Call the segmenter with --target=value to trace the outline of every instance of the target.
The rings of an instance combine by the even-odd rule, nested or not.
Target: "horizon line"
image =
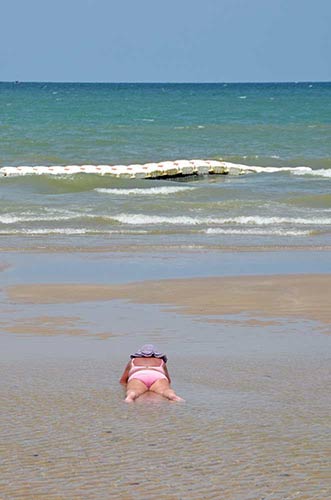
[[[22,84],[29,83],[58,84],[159,84],[172,85],[188,84],[192,85],[215,84],[264,84],[283,84],[322,83],[331,83],[331,80],[271,80],[255,81],[251,80],[243,81],[245,80],[235,81],[165,81],[94,81],[62,80],[0,80],[0,83],[5,83]]]

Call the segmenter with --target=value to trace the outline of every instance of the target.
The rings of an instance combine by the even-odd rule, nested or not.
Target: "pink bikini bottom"
[[[158,380],[164,379],[167,380],[167,379],[166,375],[152,369],[149,369],[145,370],[140,370],[134,373],[129,377],[128,382],[134,379],[140,380],[142,382],[146,385],[148,389]]]

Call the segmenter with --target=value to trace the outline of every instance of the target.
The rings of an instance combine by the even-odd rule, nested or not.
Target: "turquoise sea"
[[[138,245],[186,248],[264,246],[326,246],[331,244],[331,83],[204,84],[129,84],[28,83],[0,83],[0,247],[23,247],[49,245],[119,246]],[[263,167],[260,172],[238,175],[189,177],[165,180],[121,179],[99,174],[1,176],[1,168],[11,166],[125,165],[198,158],[203,159],[219,159],[236,164]],[[275,167],[271,174],[266,167]],[[282,167],[293,168],[285,172]]]
[[[247,84],[94,84],[18,83],[0,83],[0,376],[1,424],[0,499],[156,499],[285,500],[329,500],[330,414],[330,333],[331,217],[331,83]],[[123,404],[125,390],[118,382],[130,353],[149,342],[168,354],[173,389],[187,402],[176,405],[150,392],[131,405]],[[109,173],[112,167],[181,160],[220,160],[233,166],[226,175],[201,175],[165,179],[119,178]],[[89,165],[96,173],[78,172],[82,165]]]

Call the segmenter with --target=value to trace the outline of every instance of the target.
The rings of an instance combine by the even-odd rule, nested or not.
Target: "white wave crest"
[[[148,195],[152,196],[159,195],[164,195],[173,194],[181,192],[194,190],[196,188],[185,186],[186,187],[176,186],[166,186],[162,187],[140,188],[134,188],[130,189],[130,188],[125,189],[117,188],[96,188],[95,191],[106,194],[123,195]]]
[[[208,228],[204,233],[211,235],[221,234],[230,235],[247,235],[266,236],[270,235],[271,236],[305,236],[313,234],[308,230],[294,230],[268,229],[232,229],[212,228]]]
[[[274,217],[252,216],[240,216],[232,219],[224,219],[225,223],[234,223],[243,224],[262,225],[287,224],[310,225],[331,225],[331,218],[313,218],[291,217]]]
[[[303,173],[310,173],[312,170],[312,168],[304,166],[290,167],[267,167],[250,165],[233,163],[224,161],[222,164],[228,170],[230,174],[235,172],[246,173],[264,173],[269,174],[289,172],[290,173],[294,172]]]
[[[241,216],[221,218],[217,217],[187,216],[170,216],[124,213],[116,215],[101,214],[77,213],[59,214],[58,213],[47,215],[24,215],[20,216],[14,215],[0,215],[0,224],[8,225],[27,222],[54,222],[76,220],[80,218],[94,219],[98,218],[111,221],[119,222],[123,224],[136,225],[184,225],[188,226],[203,225],[244,225],[255,226],[308,225],[312,226],[319,225],[331,225],[331,217],[312,217],[308,218],[296,217],[278,217],[250,216]]]
[[[41,228],[37,229],[26,229],[0,230],[0,234],[31,235],[37,235],[58,234],[70,235],[79,234],[86,234],[89,230],[82,228],[83,229],[67,228]]]
[[[83,228],[38,228],[34,229],[18,229],[0,230],[0,235],[26,235],[30,236],[45,235],[84,235],[89,234],[93,235],[104,234],[126,234],[130,235],[147,234],[149,231],[141,230],[103,230]]]
[[[72,213],[73,214],[62,215],[58,214],[48,215],[25,215],[23,214],[19,216],[17,215],[0,215],[0,223],[5,224],[13,224],[23,222],[36,222],[41,221],[45,222],[60,221],[64,221],[68,220],[75,219],[82,217],[82,214]]]
[[[303,175],[308,175],[322,177],[327,178],[331,178],[331,169],[317,169],[315,170],[311,169],[308,171],[293,171],[293,174],[302,176]]]
[[[301,218],[279,217],[246,216],[242,216],[225,218],[201,217],[179,216],[170,217],[155,215],[133,214],[120,214],[112,216],[112,219],[124,224],[137,225],[167,224],[170,225],[221,225],[234,224],[245,225],[245,224],[261,226],[289,224],[306,225],[331,225],[331,218]]]
[[[196,225],[205,223],[205,219],[201,218],[196,218],[185,216],[176,216],[170,217],[154,215],[134,214],[120,214],[112,217],[115,220],[124,224],[137,225],[145,225],[162,224],[185,225]]]

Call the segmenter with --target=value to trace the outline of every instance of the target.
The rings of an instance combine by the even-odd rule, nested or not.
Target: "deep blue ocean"
[[[331,83],[205,84],[88,84],[70,83],[18,83],[0,83],[0,246],[54,245],[59,243],[88,246],[109,245],[127,247],[131,245],[170,246],[193,248],[237,246],[323,246],[331,244]],[[10,166],[125,165],[196,158],[219,159],[236,164],[263,167],[277,167],[271,174],[268,170],[242,175],[212,176],[168,180],[122,179],[97,174],[1,176],[1,168]],[[284,172],[281,167],[294,167]],[[310,167],[301,170],[295,167]]]

